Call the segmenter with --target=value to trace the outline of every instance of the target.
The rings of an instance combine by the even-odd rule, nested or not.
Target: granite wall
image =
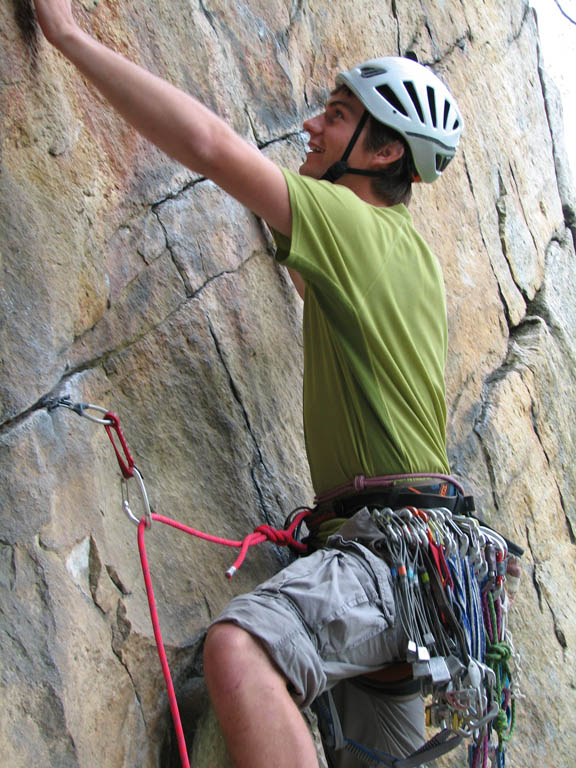
[[[124,517],[118,469],[104,428],[62,408],[48,412],[44,398],[65,396],[117,412],[156,512],[221,536],[238,538],[262,522],[280,523],[293,507],[312,500],[301,429],[301,304],[287,277],[271,258],[271,244],[262,223],[207,181],[163,156],[121,123],[64,59],[35,34],[27,0],[11,0],[0,7],[1,164],[0,183],[0,478],[1,749],[6,766],[49,765],[64,768],[171,766],[169,716],[138,561],[135,527]],[[485,518],[525,548],[523,585],[511,616],[523,675],[517,736],[509,752],[509,765],[567,768],[576,763],[576,618],[574,418],[576,331],[574,256],[575,194],[563,167],[563,140],[556,92],[540,68],[536,19],[522,0],[420,0],[244,0],[154,1],[85,0],[74,4],[82,25],[107,44],[200,98],[274,159],[295,168],[303,151],[302,121],[319,109],[336,72],[366,58],[414,51],[446,80],[457,97],[467,124],[460,152],[441,182],[415,190],[412,214],[444,265],[449,303],[448,432],[452,469],[474,491]],[[146,537],[169,659],[184,702],[188,736],[206,719],[200,647],[205,626],[229,598],[277,569],[286,556],[272,545],[253,552],[231,583],[222,576],[235,554],[156,524]],[[200,729],[193,764],[224,765],[198,745],[207,738],[217,753],[221,746]],[[139,510],[137,488],[130,484],[131,505]],[[463,765],[463,750],[446,764]]]

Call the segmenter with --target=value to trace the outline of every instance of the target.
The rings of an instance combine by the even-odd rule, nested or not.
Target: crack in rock
[[[508,44],[511,45],[517,42],[521,36],[523,32],[526,25],[530,22],[535,21],[535,10],[531,7],[529,3],[524,4],[523,14],[520,23],[516,32],[513,32],[511,37],[508,38]]]
[[[38,68],[38,62],[41,36],[35,14],[32,0],[20,0],[15,3],[14,17],[22,38],[30,53],[32,66],[35,72]]]
[[[573,201],[569,199],[571,194],[565,190],[566,179],[562,184],[563,168],[565,161],[562,155],[565,151],[564,146],[563,129],[560,130],[560,136],[557,135],[553,113],[553,106],[554,96],[549,91],[549,78],[543,65],[541,49],[538,44],[538,65],[537,70],[541,88],[548,128],[552,145],[558,192],[561,203],[565,225],[571,234],[574,250],[576,250],[576,212]],[[554,84],[550,83],[550,88],[554,89]]]
[[[528,316],[517,326],[511,330],[508,341],[508,347],[506,357],[500,366],[492,371],[485,377],[481,397],[479,411],[473,425],[473,431],[478,438],[490,481],[490,489],[495,509],[498,513],[500,506],[497,490],[495,466],[483,435],[483,428],[488,425],[490,417],[490,410],[492,406],[492,392],[496,385],[514,371],[521,371],[523,365],[520,351],[522,346],[520,342],[526,331],[530,326],[543,322],[542,318]]]
[[[530,399],[531,419],[532,427],[547,465],[550,471],[552,481],[557,491],[561,509],[564,516],[567,529],[568,537],[572,544],[576,544],[576,536],[567,509],[566,503],[552,463],[541,436],[537,421],[536,404],[532,395],[531,391],[527,388]]]
[[[126,608],[122,600],[119,600],[116,615],[116,625],[112,628],[111,645],[112,652],[125,671],[130,681],[142,720],[147,732],[148,726],[144,709],[137,686],[129,667],[128,663],[125,661],[122,646],[130,636],[132,627],[130,622],[127,618]]]
[[[223,270],[208,278],[202,285],[158,322],[130,339],[123,341],[119,345],[73,367],[67,366],[64,372],[53,387],[33,404],[18,414],[0,423],[0,436],[8,432],[31,416],[36,412],[47,408],[48,402],[67,393],[63,391],[65,383],[74,376],[78,374],[105,364],[113,357],[135,345],[150,334],[155,332],[192,300],[198,300],[211,283],[221,278],[238,272],[244,269],[259,254],[255,252],[250,255],[234,269]]]
[[[496,284],[500,301],[508,328],[511,329],[515,327],[511,316],[510,307],[505,297],[502,286],[497,274],[496,269],[489,255],[490,251],[484,235],[480,213],[481,207],[478,202],[475,191],[466,156],[464,154],[464,168],[469,187],[472,197],[476,203],[475,207],[478,230],[481,240],[488,258],[488,262]],[[506,254],[503,250],[504,261],[513,284],[516,285]],[[501,214],[498,207],[499,197],[496,205],[497,215],[498,213],[499,231],[501,226],[500,219]],[[503,249],[506,245],[505,239],[503,243],[501,234],[500,240]]]
[[[536,593],[540,612],[544,615],[546,605],[551,617],[555,638],[564,652],[568,647],[568,644],[565,633],[560,626],[554,609],[550,602],[544,593],[539,577],[539,570],[541,566],[541,562],[536,556],[532,545],[529,528],[526,526],[527,540],[529,549],[533,559],[533,566],[531,576],[532,583]]]
[[[292,0],[292,6],[290,10],[288,25],[282,30],[278,32],[275,36],[276,43],[283,48],[286,54],[289,54],[289,44],[295,27],[304,14],[306,0]],[[277,60],[279,65],[282,67],[281,62]],[[289,73],[285,72],[285,73],[289,78]]]
[[[218,30],[215,23],[216,14],[212,12],[207,9],[203,0],[199,0],[199,6],[203,14],[204,15],[213,31],[218,38]]]
[[[244,111],[249,122],[251,130],[255,143],[259,150],[263,150],[272,145],[286,141],[297,140],[302,140],[302,138],[304,131],[290,131],[284,134],[265,140],[260,137],[255,123],[250,112],[248,105],[245,104]]]
[[[217,354],[220,361],[226,374],[231,392],[240,409],[243,420],[257,456],[257,464],[262,466],[266,474],[270,477],[271,473],[266,464],[255,434],[254,433],[247,410],[245,406],[240,392],[235,382],[231,371],[226,361],[224,352],[220,341],[208,314],[206,314],[206,318],[209,331],[212,337]],[[267,506],[264,493],[256,476],[256,466],[253,464],[250,469],[251,478],[266,522],[270,525],[270,512]]]
[[[527,215],[524,203],[524,197],[520,192],[515,172],[511,162],[509,162],[508,166],[510,173],[516,192],[523,218],[526,228],[530,235],[535,252],[538,253],[538,247],[536,238],[530,226],[530,217]]]
[[[191,189],[198,185],[211,181],[207,176],[199,176],[187,182],[181,187],[159,199],[151,203],[150,208],[156,213],[163,204],[177,199]],[[252,118],[248,110],[248,106],[245,104],[244,111],[250,123],[255,142],[258,148],[262,149],[274,144],[292,140],[301,136],[302,131],[294,131],[283,133],[266,140],[262,140],[257,137]]]
[[[567,336],[565,328],[555,319],[546,299],[547,290],[548,286],[546,281],[538,290],[531,301],[527,303],[526,311],[528,316],[532,316],[532,318],[540,318],[545,324],[549,332],[558,345],[561,350],[563,355],[571,362],[573,369],[576,369],[576,353]],[[552,246],[555,244],[562,248],[566,247],[565,241],[558,234],[554,234],[550,240],[546,249],[545,268],[544,270],[545,274],[550,275],[552,271],[548,262],[552,257]]]
[[[490,409],[492,405],[492,392],[497,384],[513,372],[521,373],[526,369],[531,369],[529,362],[525,358],[526,343],[529,339],[530,329],[534,326],[543,324],[552,337],[556,338],[552,328],[542,316],[528,316],[510,332],[506,357],[499,367],[486,376],[483,386],[479,413],[473,425],[473,430],[479,441],[489,478],[494,506],[497,512],[499,508],[499,502],[496,487],[496,477],[495,466],[483,436],[483,429],[488,425],[490,417]],[[569,539],[572,544],[576,544],[576,535],[560,485],[558,481],[554,466],[547,451],[538,427],[536,410],[537,406],[531,390],[524,382],[530,401],[530,412],[532,429],[550,472],[551,479],[558,493],[558,498],[565,522]]]
[[[543,612],[543,596],[542,589],[537,577],[537,569],[540,562],[536,556],[532,545],[530,529],[527,525],[526,528],[526,537],[529,549],[532,557],[533,563],[531,571],[531,580],[537,596],[539,609],[542,614]]]
[[[235,383],[229,367],[226,361],[220,340],[219,340],[213,325],[208,315],[206,316],[208,327],[213,340],[218,357],[227,375],[231,391],[235,400],[239,405],[247,429],[259,458],[259,461],[264,467],[269,474],[269,471],[265,464],[261,451],[251,425],[248,413],[244,404],[238,388]]]
[[[515,274],[516,270],[508,244],[509,236],[507,231],[508,215],[506,200],[508,193],[500,170],[498,174],[499,195],[495,203],[498,225],[498,231],[501,249],[511,280],[522,298],[526,306],[526,313],[528,313],[531,300],[526,288],[521,285],[520,280]],[[511,164],[508,165],[509,171],[519,204],[524,224],[532,242],[534,253],[538,254],[538,245],[529,223],[529,219],[519,190],[515,172]],[[509,328],[515,327],[509,322],[509,312],[504,301]],[[537,289],[536,293],[540,292],[543,287],[542,282]]]
[[[170,255],[170,257],[183,283],[186,297],[188,299],[194,295],[194,291],[186,272],[185,266],[178,257],[171,244],[169,238],[168,230],[163,222],[158,209],[160,204],[157,204],[152,207],[152,211],[164,235],[166,249]]]

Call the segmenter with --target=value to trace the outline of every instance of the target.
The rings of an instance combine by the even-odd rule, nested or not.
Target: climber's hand
[[[66,37],[78,30],[78,28],[72,14],[70,0],[34,0],[37,18],[40,26],[44,34],[49,42],[58,47],[62,44]]]

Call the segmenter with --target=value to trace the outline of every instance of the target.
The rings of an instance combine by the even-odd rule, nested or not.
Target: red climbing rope
[[[177,739],[179,753],[183,768],[190,768],[190,764],[177,701],[170,670],[161,632],[147,555],[145,545],[146,521],[143,517],[138,526],[138,544],[142,569],[155,640],[165,682],[173,721]]]
[[[310,514],[310,510],[305,509],[297,515],[286,530],[279,530],[267,525],[261,525],[241,541],[230,540],[204,533],[171,519],[158,514],[151,514],[152,520],[168,525],[189,534],[208,541],[232,547],[240,548],[240,552],[234,564],[225,574],[230,579],[242,564],[249,547],[262,543],[267,540],[277,544],[290,546],[300,551],[306,551],[306,546],[294,538],[294,533],[302,521]],[[145,531],[150,529],[144,516],[138,524],[138,546],[155,640],[168,695],[169,703],[177,739],[179,753],[183,768],[190,768],[188,754],[172,678],[162,637],[145,544]]]

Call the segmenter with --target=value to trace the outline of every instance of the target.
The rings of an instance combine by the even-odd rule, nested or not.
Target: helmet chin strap
[[[350,168],[348,163],[348,159],[370,115],[369,110],[365,110],[340,160],[332,164],[321,178],[329,181],[333,183],[339,179],[343,174],[351,174],[375,177],[382,175],[377,171],[373,171]]]

